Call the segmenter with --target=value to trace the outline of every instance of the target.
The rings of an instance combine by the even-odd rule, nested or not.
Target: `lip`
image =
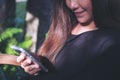
[[[76,13],[81,13],[85,11],[86,10],[83,10],[79,11],[73,11]]]
[[[81,11],[77,12],[78,11],[74,12],[76,16],[80,16],[86,11],[85,10]]]

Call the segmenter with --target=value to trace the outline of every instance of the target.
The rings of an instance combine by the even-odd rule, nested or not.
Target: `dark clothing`
[[[54,72],[42,73],[39,75],[39,79],[42,80],[115,80],[120,79],[120,39],[119,37],[120,33],[117,31],[105,29],[98,29],[100,30],[88,31],[78,35],[70,35],[65,45],[58,55],[57,54],[56,60],[54,66],[56,71]]]

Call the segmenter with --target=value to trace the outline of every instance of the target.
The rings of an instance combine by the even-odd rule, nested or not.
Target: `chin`
[[[79,20],[77,21],[81,24],[84,24],[88,22],[84,20]]]
[[[93,20],[89,19],[84,19],[86,18],[82,19],[83,18],[79,19],[78,18],[78,22],[83,25],[87,25]]]

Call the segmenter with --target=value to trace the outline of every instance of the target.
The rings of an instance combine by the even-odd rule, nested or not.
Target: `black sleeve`
[[[117,45],[113,45],[109,47],[105,50],[101,56],[99,56],[99,59],[98,57],[96,63],[97,65],[97,73],[99,74],[95,74],[96,79],[99,80],[120,80],[120,46],[118,43]]]
[[[104,57],[105,61],[105,67],[108,72],[108,75],[106,74],[108,78],[109,76],[113,79],[111,80],[115,80],[119,79],[120,80],[120,45],[115,45],[111,46],[108,50],[105,51],[103,59]]]

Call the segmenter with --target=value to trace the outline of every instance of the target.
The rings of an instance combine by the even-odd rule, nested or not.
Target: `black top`
[[[39,75],[40,79],[41,80],[115,80],[120,79],[120,32],[115,30],[102,29],[98,29],[98,30],[84,32],[84,33],[77,35],[70,35],[65,45],[58,55],[57,54],[56,60],[54,65],[55,71],[46,73],[42,73]]]

